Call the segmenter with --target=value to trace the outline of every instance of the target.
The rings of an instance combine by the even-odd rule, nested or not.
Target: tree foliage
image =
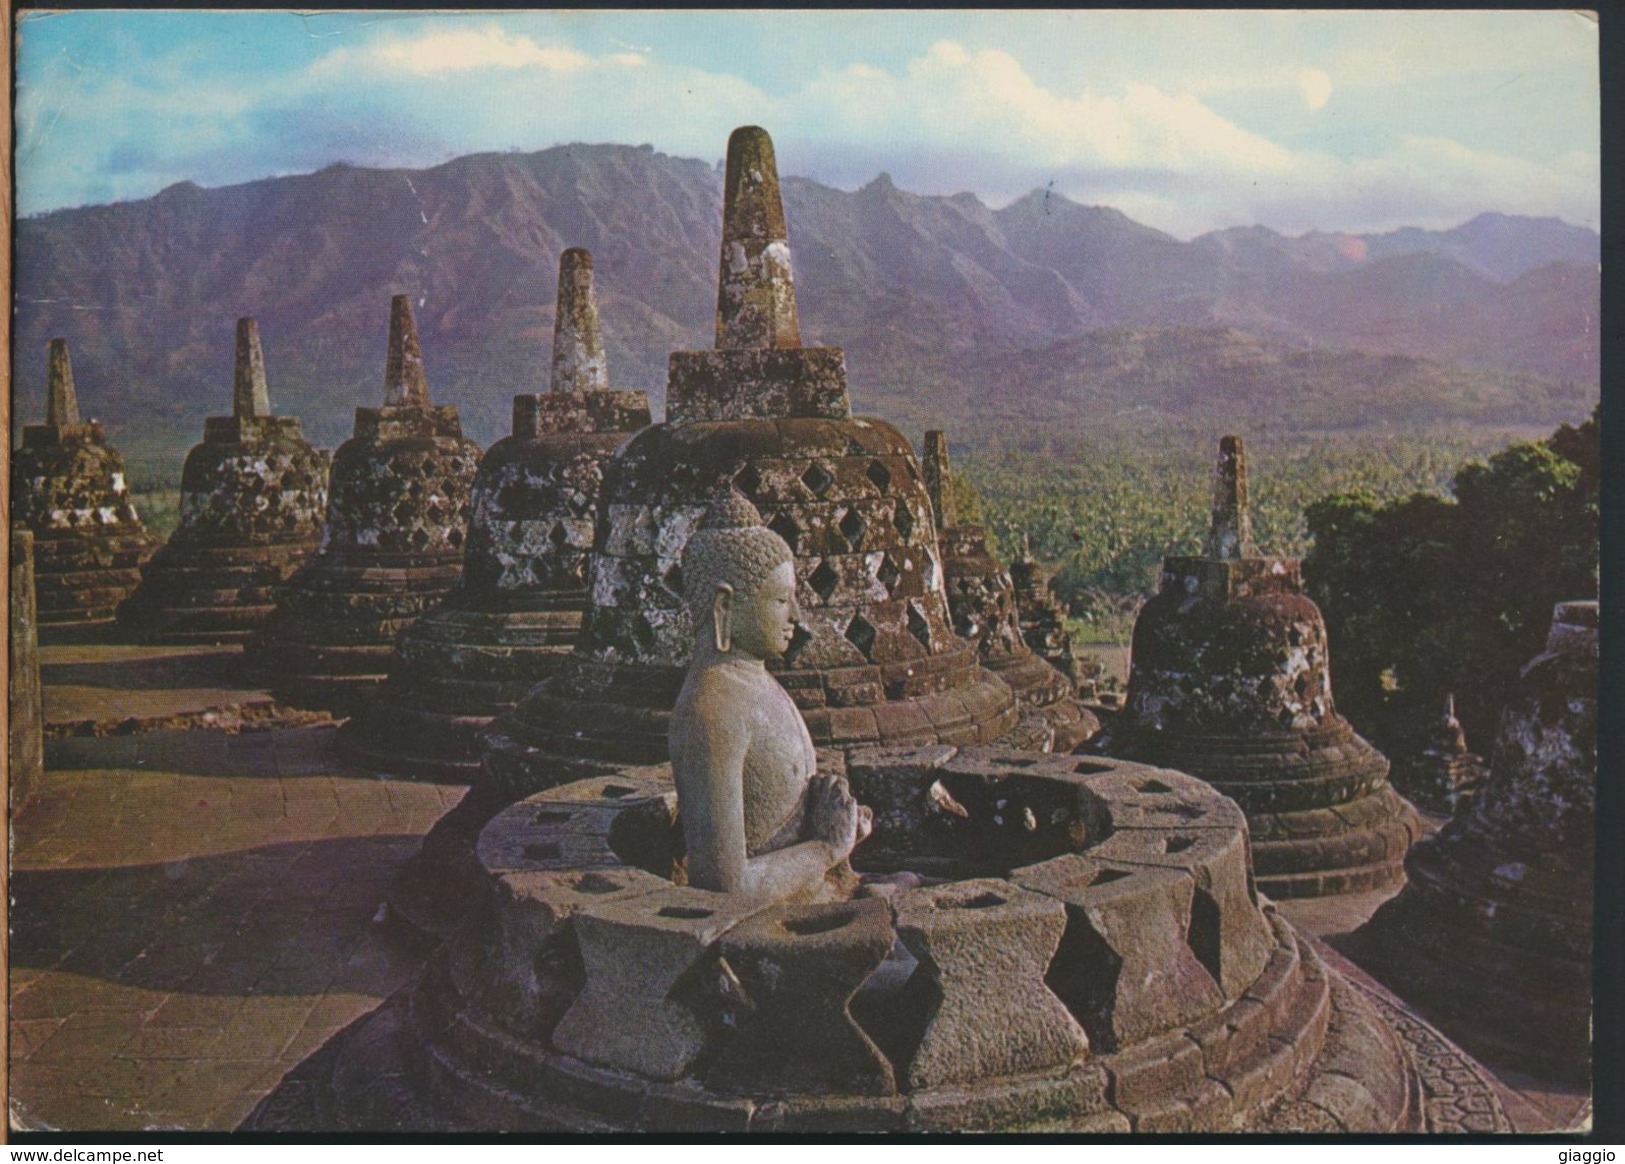
[[[1556,602],[1594,597],[1597,591],[1600,447],[1596,414],[1580,426],[1565,425],[1544,441],[1515,443],[1484,462],[1469,462],[1454,475],[1451,499],[1420,493],[1384,504],[1367,492],[1341,492],[1309,505],[1305,515],[1314,546],[1304,561],[1306,584],[1326,617],[1338,704],[1383,746],[1402,749],[1440,708],[1447,692],[1457,696],[1457,711],[1474,749],[1488,752],[1493,742],[1500,710],[1520,668],[1541,649]]]

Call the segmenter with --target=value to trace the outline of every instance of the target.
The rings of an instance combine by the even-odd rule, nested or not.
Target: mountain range
[[[1258,416],[1307,428],[1451,422],[1543,425],[1585,414],[1598,392],[1600,241],[1595,232],[1553,220],[1486,214],[1452,230],[1286,236],[1256,225],[1181,241],[1104,207],[1082,205],[1043,189],[994,210],[973,195],[921,196],[901,190],[884,173],[854,193],[787,177],[784,191],[805,341],[844,346],[858,410],[974,427],[985,416],[1047,424],[1150,409],[1186,416]],[[233,320],[244,313],[258,317],[277,411],[302,415],[313,438],[330,446],[348,435],[353,407],[380,400],[389,295],[411,293],[435,398],[460,405],[469,435],[488,442],[505,430],[512,394],[545,390],[557,257],[569,245],[593,250],[612,382],[661,397],[668,352],[711,345],[722,181],[716,166],[639,147],[573,144],[539,152],[470,155],[424,171],[332,165],[316,173],[208,190],[182,182],[146,200],[57,211],[19,221],[16,230],[16,401],[19,424],[42,410],[45,342],[56,334],[70,338],[82,404],[126,444],[157,449],[184,448],[230,401]]]

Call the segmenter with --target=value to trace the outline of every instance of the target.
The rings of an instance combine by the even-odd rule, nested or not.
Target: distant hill
[[[1598,236],[1554,220],[1484,215],[1454,230],[1286,237],[1262,227],[1216,232],[1186,243],[1111,211],[1038,190],[997,211],[968,194],[934,198],[901,191],[885,174],[851,194],[793,177],[784,183],[805,337],[846,347],[858,409],[901,403],[911,415],[981,415],[967,403],[995,400],[1011,419],[1053,418],[1077,407],[1178,409],[1220,415],[1242,408],[1301,424],[1394,425],[1439,418],[1544,424],[1584,414],[1598,375]],[[622,145],[571,145],[534,153],[471,155],[425,171],[331,166],[316,173],[209,190],[184,182],[143,201],[60,211],[20,221],[16,235],[17,416],[26,422],[42,409],[45,340],[58,333],[71,339],[82,401],[127,445],[176,448],[198,439],[202,417],[227,407],[234,318],[254,313],[264,335],[274,403],[327,445],[347,437],[353,408],[380,398],[388,296],[412,293],[436,398],[460,405],[470,434],[489,442],[506,428],[512,394],[544,389],[558,253],[569,245],[593,250],[613,382],[661,395],[668,352],[711,344],[721,180],[713,165]]]

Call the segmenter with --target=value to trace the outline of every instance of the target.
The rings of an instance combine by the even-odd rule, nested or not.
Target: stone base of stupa
[[[1577,902],[1572,873],[1550,858],[1510,853],[1503,838],[1474,828],[1469,808],[1465,827],[1433,836],[1412,849],[1407,887],[1346,941],[1346,952],[1371,974],[1420,1008],[1461,1044],[1483,1059],[1531,1074],[1584,1081],[1590,1075],[1593,978],[1590,917],[1579,915],[1590,903]]]
[[[142,584],[119,609],[119,623],[146,642],[175,644],[219,644],[241,642],[269,618],[275,609],[276,591],[316,549],[314,540],[282,544],[218,547],[167,544],[159,549],[141,570]]]
[[[420,618],[397,642],[389,680],[338,735],[339,750],[347,759],[379,771],[437,778],[470,778],[480,768],[479,732],[555,671],[570,652],[580,631],[580,610],[483,611],[443,607]]]
[[[1240,811],[1191,777],[1126,762],[940,746],[909,751],[872,749],[847,763],[856,794],[876,810],[867,869],[917,868],[947,880],[887,896],[820,905],[771,905],[685,887],[672,880],[675,797],[661,769],[628,770],[566,785],[509,807],[484,827],[474,852],[488,891],[413,982],[294,1071],[245,1123],[245,1130],[847,1133],[865,1131],[1504,1133],[1512,1129],[1495,1089],[1478,1065],[1393,1000],[1341,976],[1251,887]],[[999,966],[994,974],[960,974],[973,965]],[[671,974],[687,985],[667,994]]]
[[[283,701],[344,716],[360,712],[370,692],[386,680],[396,636],[446,597],[461,578],[461,556],[445,554],[362,554],[323,553],[308,563],[286,585],[276,611],[245,644],[245,659],[250,669]]]
[[[110,532],[35,531],[37,609],[41,642],[56,642],[65,634],[111,629],[120,605],[141,582],[141,565],[154,548],[144,531],[115,530]]]
[[[1033,652],[983,658],[983,666],[1004,681],[1011,689],[1022,709],[1024,718],[1044,723],[1050,735],[1045,751],[1072,752],[1101,730],[1101,722],[1095,714],[1081,704],[1069,679]]]
[[[1164,738],[1146,732],[1135,736],[1131,746],[1136,759],[1195,773],[1241,806],[1248,819],[1258,887],[1272,897],[1289,898],[1360,892],[1394,886],[1404,881],[1404,853],[1423,831],[1416,810],[1386,783],[1387,760],[1339,718],[1316,732],[1238,738],[1229,736]]]
[[[647,764],[665,762],[670,716],[685,676],[682,668],[631,664],[605,665],[575,655],[563,662],[557,675],[492,725],[484,737],[485,769],[490,780],[515,800],[569,778],[570,762]],[[967,644],[957,649],[887,667],[872,666],[820,671],[777,670],[775,677],[796,698],[815,746],[846,749],[870,746],[963,745],[991,743],[1017,727],[1022,713],[1006,683],[976,664],[974,648]],[[884,690],[891,698],[873,701]]]

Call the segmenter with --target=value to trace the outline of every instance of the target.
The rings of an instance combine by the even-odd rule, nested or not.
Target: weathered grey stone
[[[66,339],[51,339],[48,351],[47,421],[42,425],[24,425],[21,446],[13,451],[11,464],[12,520],[27,527],[34,536],[36,607],[39,634],[42,642],[69,633],[70,628],[94,628],[108,624],[139,581],[139,567],[152,551],[152,542],[133,506],[122,456],[107,444],[100,421],[81,422]]]
[[[247,662],[287,702],[351,715],[362,706],[368,692],[384,680],[395,636],[445,596],[459,582],[472,483],[479,459],[479,446],[463,438],[455,407],[432,405],[408,296],[397,296],[392,300],[384,407],[356,409],[355,435],[335,453],[320,548],[278,591],[276,609],[244,645]]]
[[[643,429],[605,468],[582,637],[572,657],[484,733],[488,779],[520,793],[548,784],[560,758],[647,763],[663,757],[670,715],[693,642],[693,626],[682,601],[681,551],[713,498],[730,488],[750,500],[795,556],[800,617],[790,646],[774,667],[818,745],[991,741],[1017,727],[1020,714],[1007,685],[979,667],[974,650],[953,632],[929,502],[911,446],[889,424],[850,416],[840,351],[800,347],[789,309],[794,297],[766,134],[748,129],[734,138],[725,219],[717,350],[672,355],[666,423]]]
[[[297,418],[273,416],[270,409],[263,356],[256,321],[244,316],[237,324],[232,416],[207,418],[203,442],[190,450],[183,469],[179,526],[142,570],[142,583],[119,610],[119,622],[144,639],[163,642],[234,642],[243,640],[273,612],[275,590],[317,549],[327,500],[328,459],[306,442]]]
[[[1499,1062],[1584,1079],[1590,1070],[1598,694],[1598,604],[1577,601],[1556,607],[1546,650],[1526,666],[1505,710],[1488,777],[1439,833],[1416,846],[1407,860],[1408,885],[1352,937],[1351,950],[1374,974],[1420,1005],[1466,1047]]]
[[[668,889],[670,882],[641,870],[622,868],[557,871],[526,870],[498,876],[493,887],[494,931],[487,968],[486,1002],[496,1017],[512,1029],[543,1040],[581,987],[580,956],[569,920],[582,907],[618,901]]]
[[[788,239],[772,142],[765,129],[749,125],[734,130],[729,139],[724,180],[724,217],[721,248],[715,347],[719,350],[755,348],[801,348]]]
[[[1156,829],[1121,829],[1089,851],[1092,858],[1128,867],[1147,865],[1184,871],[1194,879],[1195,886],[1186,933],[1187,943],[1220,987],[1226,999],[1234,999],[1253,983],[1266,963],[1273,943],[1251,888],[1250,861],[1245,828],[1163,828]]]
[[[1422,739],[1395,756],[1390,774],[1391,783],[1412,802],[1438,812],[1449,813],[1483,781],[1488,769],[1481,757],[1469,751],[1462,726],[1455,716],[1453,695],[1447,695],[1441,714],[1430,722]]]
[[[1099,1051],[1114,1050],[1173,1027],[1192,1022],[1217,1009],[1225,1001],[1213,974],[1202,963],[1191,942],[1195,883],[1189,875],[1178,869],[1122,865],[1091,855],[1070,854],[1015,871],[1011,880],[1025,889],[1051,897],[1066,906],[1066,931],[1048,978],[1053,987],[1082,1024]]]
[[[708,1030],[696,1008],[697,1000],[713,988],[718,973],[713,945],[727,930],[768,905],[766,901],[677,887],[601,906],[578,909],[573,920],[585,972],[584,989],[554,1030],[553,1042],[562,1050],[588,1062],[633,1072],[656,1080],[674,1080],[685,1074],[708,1045]]]
[[[589,252],[571,247],[560,258],[549,393],[514,396],[512,433],[485,452],[473,481],[461,583],[440,606],[415,621],[397,640],[387,682],[340,733],[339,746],[348,759],[377,769],[435,776],[471,776],[479,767],[478,733],[556,669],[579,635],[604,462],[651,418],[645,393],[609,391]],[[399,912],[445,930],[454,919],[455,910],[426,911],[399,903]]]
[[[1089,1044],[1082,1028],[1045,984],[1045,975],[1066,926],[1066,912],[1060,902],[1000,880],[983,879],[917,890],[901,897],[897,904],[897,934],[921,964],[917,974],[939,997],[906,1070],[909,1088],[918,1089],[1066,1066],[1086,1053]]]
[[[1204,545],[1204,556],[1209,559],[1236,560],[1255,557],[1248,499],[1245,453],[1240,437],[1228,436],[1221,439],[1219,459],[1217,463],[1211,527]]]
[[[689,882],[699,888],[776,899],[823,891],[828,877],[840,878],[853,847],[868,834],[870,815],[853,800],[843,777],[815,777],[816,755],[806,726],[787,693],[766,670],[766,660],[784,651],[793,637],[795,577],[792,552],[781,537],[764,527],[753,505],[732,492],[715,503],[683,551],[682,570],[695,639],[687,676],[671,718],[670,754],[687,854]]]
[[[1009,570],[1012,580],[1021,633],[1030,648],[1069,679],[1075,692],[1084,698],[1094,698],[1099,663],[1086,663],[1074,651],[1071,635],[1066,629],[1067,609],[1050,589],[1044,571],[1032,554],[1028,534],[1022,533],[1022,551],[1011,561]]]
[[[758,1096],[800,1093],[893,1094],[897,1088],[891,1064],[854,1020],[850,1007],[852,995],[891,953],[895,937],[889,908],[879,899],[826,904],[781,906],[743,921],[722,937],[721,958],[739,988],[727,1001],[731,1036],[721,1045],[707,1082],[715,1088]]]
[[[958,524],[953,502],[953,481],[947,439],[941,431],[926,432],[923,473],[937,519],[945,584],[955,633],[977,645],[982,664],[1008,684],[1026,714],[1026,723],[1036,735],[1035,749],[1069,753],[1100,730],[1099,718],[1079,704],[1072,680],[1034,653],[1023,635],[1013,581],[1009,572],[993,557],[981,527]]]
[[[1378,888],[1401,880],[1404,850],[1421,830],[1414,810],[1386,785],[1388,763],[1336,711],[1332,698],[1325,626],[1318,609],[1303,593],[1297,560],[1251,556],[1244,456],[1239,437],[1222,441],[1212,525],[1205,557],[1167,559],[1160,592],[1143,607],[1135,626],[1129,691],[1124,710],[1097,746],[1105,752],[1192,773],[1236,800],[1248,817],[1259,888],[1276,897],[1311,896]]]

